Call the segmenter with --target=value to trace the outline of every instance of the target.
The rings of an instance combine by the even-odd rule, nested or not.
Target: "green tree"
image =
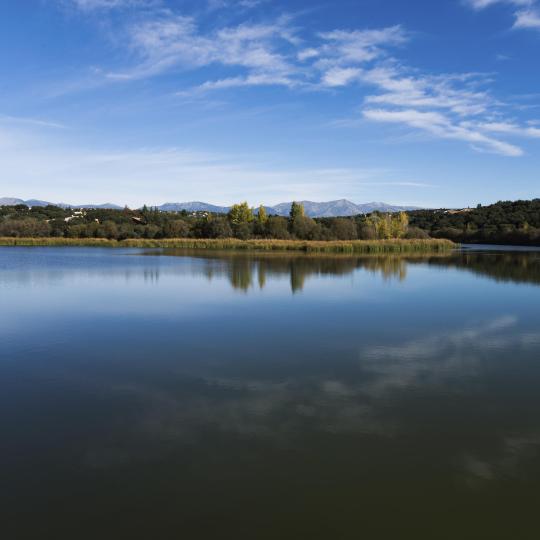
[[[228,220],[223,217],[214,217],[216,218],[207,221],[203,223],[202,227],[202,231],[203,237],[210,238],[229,238],[233,236],[233,232],[230,225]]]
[[[298,216],[291,224],[290,232],[297,238],[303,240],[317,240],[320,238],[321,230],[320,226],[312,219],[308,217],[302,216]]]
[[[392,224],[391,230],[393,238],[401,238],[405,236],[407,232],[409,221],[407,214],[404,212],[400,212],[397,214],[392,215],[392,220],[391,224]]]
[[[269,238],[282,239],[286,239],[290,238],[288,227],[288,223],[286,218],[278,216],[270,216],[265,225],[265,235]]]
[[[378,233],[380,239],[388,239],[392,238],[393,234],[393,230],[392,215],[387,214],[382,216],[378,224]]]
[[[265,207],[262,205],[260,205],[258,212],[257,220],[259,224],[259,225],[264,226],[268,219],[267,213]]]
[[[305,222],[305,210],[303,204],[298,202],[294,201],[291,206],[288,223],[288,226],[290,233],[299,238],[304,238],[307,233],[306,230],[308,228]]]
[[[331,231],[332,237],[338,240],[354,240],[358,237],[356,224],[355,224],[354,220],[347,218],[336,218],[331,220]]]
[[[111,220],[107,220],[102,224],[100,232],[100,237],[111,239],[116,239],[118,236],[118,228],[115,222]]]
[[[290,214],[289,217],[291,225],[294,222],[298,219],[305,217],[305,211],[304,207],[302,203],[294,202],[293,202],[291,206]]]
[[[247,223],[251,223],[254,219],[253,210],[249,206],[247,202],[242,203],[233,205],[228,214],[228,218],[230,222],[234,225],[238,225]]]
[[[25,218],[23,219],[7,219],[0,224],[0,236],[19,237],[47,237],[50,233],[50,227],[47,222],[38,220],[33,218]]]
[[[242,240],[246,240],[252,237],[253,233],[253,224],[244,222],[234,225],[233,226],[233,231],[235,237]]]
[[[172,238],[185,238],[189,236],[190,232],[190,226],[185,220],[181,219],[176,219],[169,222],[165,224],[164,229],[164,233],[165,237]]]

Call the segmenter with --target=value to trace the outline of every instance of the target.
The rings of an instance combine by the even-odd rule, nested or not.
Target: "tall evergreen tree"
[[[268,217],[266,211],[266,210],[263,205],[260,205],[258,212],[258,217],[257,217],[259,225],[264,225],[267,221]]]
[[[290,221],[293,222],[299,218],[301,218],[305,217],[305,210],[303,204],[295,201],[292,204],[290,212]]]

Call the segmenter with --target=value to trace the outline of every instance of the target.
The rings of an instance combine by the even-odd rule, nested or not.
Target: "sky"
[[[299,200],[323,201],[346,198],[358,203],[374,201],[429,207],[458,207],[540,197],[540,0],[173,0],[1,0],[0,11],[0,195],[79,204],[112,202],[132,206],[196,200],[223,205],[245,200],[254,205]]]

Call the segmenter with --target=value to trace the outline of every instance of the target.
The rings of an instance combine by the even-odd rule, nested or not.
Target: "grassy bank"
[[[193,249],[222,250],[286,251],[299,251],[309,253],[385,253],[443,251],[448,251],[458,246],[452,242],[444,239],[412,240],[388,240],[328,241],[259,240],[215,239],[130,239],[121,241],[96,238],[81,239],[63,238],[17,238],[8,237],[0,239],[0,246],[61,246],[118,247]]]

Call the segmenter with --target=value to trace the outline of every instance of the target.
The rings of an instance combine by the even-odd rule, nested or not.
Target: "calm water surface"
[[[0,248],[0,534],[5,540],[36,539],[393,539],[539,539],[540,527],[540,252],[468,251],[447,256],[415,257],[318,257],[275,255],[246,255],[67,248]]]

